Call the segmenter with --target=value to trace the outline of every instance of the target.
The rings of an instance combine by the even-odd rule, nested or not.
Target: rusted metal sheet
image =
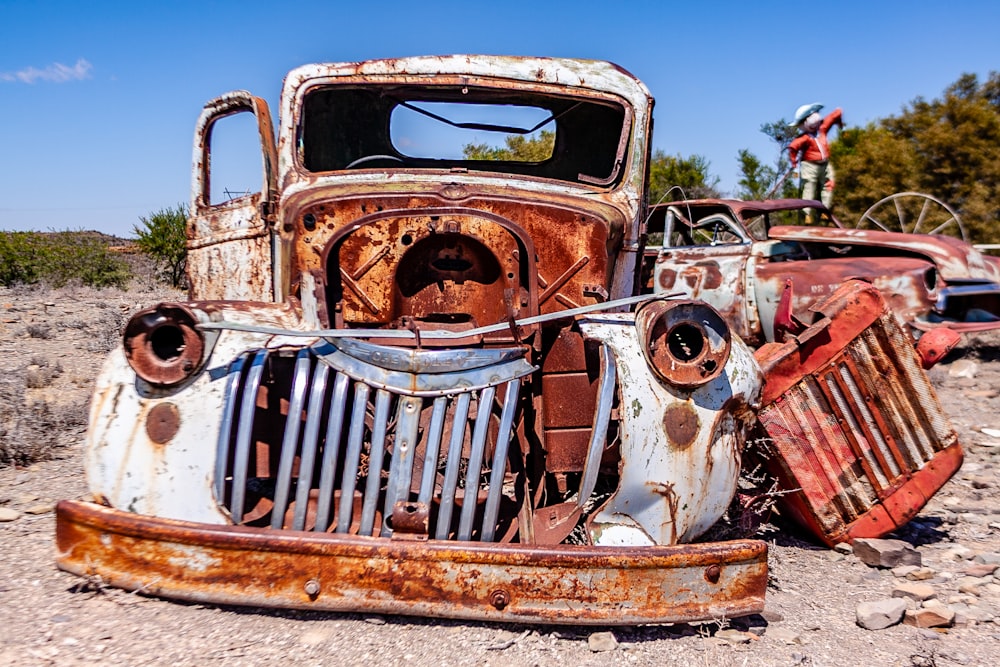
[[[332,611],[401,614],[486,621],[568,624],[625,625],[733,617],[762,612],[767,581],[766,545],[758,540],[664,547],[607,548],[572,546],[554,548],[423,542],[213,526],[140,516],[87,503],[64,501],[57,506],[57,562],[61,569],[84,576],[98,575],[108,585],[187,601]]]
[[[927,257],[933,261],[942,278],[949,280],[986,279],[997,282],[1000,277],[995,266],[984,261],[984,256],[962,240],[947,236],[939,235],[909,234],[871,230],[786,226],[772,228],[769,234],[770,238],[789,241],[814,241],[847,245],[872,246]]]
[[[704,532],[721,517],[736,489],[740,462],[739,457],[757,399],[760,377],[751,352],[739,339],[733,339],[731,349],[720,373],[702,384],[687,388],[666,385],[649,371],[642,350],[644,338],[638,327],[631,326],[632,315],[606,315],[580,324],[585,335],[610,345],[619,369],[622,429],[620,486],[592,521],[591,531],[596,544],[670,544],[689,541]],[[678,373],[687,378],[687,368]]]
[[[755,353],[766,377],[759,418],[774,443],[764,462],[789,493],[781,498],[781,505],[826,544],[885,534],[907,523],[960,467],[963,456],[956,435],[941,407],[913,347],[912,340],[889,311],[875,286],[853,280],[813,308],[818,321],[784,344],[768,344]]]
[[[863,258],[828,258],[821,260],[821,267],[813,260],[795,260],[757,264],[755,289],[761,322],[768,340],[775,340],[773,325],[781,297],[790,280],[791,308],[793,313],[807,313],[812,305],[833,295],[846,281],[860,277],[868,278],[881,292],[888,305],[903,321],[913,322],[933,309],[936,303],[936,293],[928,288],[928,281],[935,279],[933,267],[924,260],[907,257],[889,257]]]
[[[223,299],[265,301],[280,300],[283,295],[281,288],[284,280],[281,261],[275,263],[272,210],[274,205],[277,158],[272,119],[266,102],[244,91],[234,91],[209,102],[204,108],[196,126],[193,159],[191,212],[187,228],[187,269],[190,299]],[[255,117],[259,132],[263,172],[259,191],[216,204],[212,204],[211,175],[211,139],[213,127],[223,118],[239,113],[250,113]]]

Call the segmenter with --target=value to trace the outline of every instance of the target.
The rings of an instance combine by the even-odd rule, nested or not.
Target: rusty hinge
[[[258,213],[262,220],[273,226],[276,220],[277,206],[277,194],[269,191],[267,199],[263,199],[258,206]]]

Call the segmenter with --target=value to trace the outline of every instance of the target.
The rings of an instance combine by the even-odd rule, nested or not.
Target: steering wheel
[[[361,157],[352,161],[343,168],[350,169],[355,167],[372,161],[383,160],[387,160],[400,163],[404,163],[404,160],[397,156],[385,154],[375,154]]]

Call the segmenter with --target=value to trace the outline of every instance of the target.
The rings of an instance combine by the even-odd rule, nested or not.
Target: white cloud
[[[42,69],[30,67],[14,72],[0,72],[0,82],[18,82],[32,84],[39,81],[53,83],[62,83],[90,78],[91,63],[81,57],[73,66],[68,66],[61,63],[54,63]]]

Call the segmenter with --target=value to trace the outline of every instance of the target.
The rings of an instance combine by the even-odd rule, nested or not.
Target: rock
[[[979,371],[979,367],[977,363],[968,359],[959,359],[948,366],[948,376],[951,378],[965,378],[970,379],[975,378]]]
[[[973,550],[961,545],[954,545],[941,553],[940,558],[943,560],[947,560],[958,561],[971,559],[976,554]]]
[[[302,645],[311,647],[323,644],[330,640],[334,632],[333,628],[324,628],[320,627],[307,630],[300,636],[299,641]]]
[[[963,616],[967,621],[971,620],[980,623],[990,622],[994,616],[990,611],[976,605],[963,604],[948,605],[956,614],[956,625],[958,622],[958,617]]]
[[[842,542],[837,544],[833,547],[835,551],[848,555],[853,554],[853,547],[850,543]]]
[[[866,564],[873,567],[892,568],[902,565],[911,565],[918,566],[922,564],[921,554],[910,544],[901,540],[860,538],[854,541],[853,547],[854,554]]]
[[[948,597],[947,602],[950,605],[969,605],[977,602],[977,597],[965,594],[960,594],[958,595],[953,595]]]
[[[46,514],[54,511],[55,507],[53,503],[42,503],[33,505],[25,509],[25,514],[38,515]]]
[[[0,522],[11,522],[16,520],[20,518],[21,514],[15,510],[8,508],[4,507],[0,507]]]
[[[985,477],[972,477],[971,482],[973,488],[978,489],[983,489],[990,488],[993,484],[992,479]]]
[[[935,588],[929,584],[914,582],[902,582],[896,584],[892,592],[892,597],[897,598],[907,598],[918,601],[927,600],[936,596]]]
[[[974,563],[966,568],[963,573],[967,576],[972,577],[985,577],[993,574],[998,566],[997,564],[979,563]]]
[[[906,579],[914,581],[923,581],[934,578],[935,574],[933,569],[925,567],[920,567],[906,575]]]
[[[897,578],[904,578],[920,569],[916,566],[910,565],[905,565],[896,567],[891,570],[892,575]]]
[[[959,592],[971,595],[980,595],[980,587],[988,583],[992,583],[992,577],[985,577],[981,578],[973,577],[960,577],[956,582]]]
[[[777,627],[768,629],[765,636],[779,642],[782,642],[788,644],[802,644],[802,638],[798,633],[790,629],[781,627]]]
[[[922,628],[949,627],[953,624],[955,616],[955,612],[947,607],[934,607],[912,610],[906,610],[903,619],[904,624]]]
[[[763,612],[761,612],[761,617],[768,623],[775,623],[780,622],[785,620],[784,616],[781,612],[771,609],[765,608]]]
[[[727,628],[718,631],[715,633],[715,637],[731,644],[747,644],[754,638],[751,633],[745,632],[732,628]]]
[[[618,646],[618,642],[613,632],[598,632],[590,634],[588,638],[588,647],[591,652],[606,652],[615,650]]]
[[[872,602],[861,602],[856,609],[856,622],[860,627],[870,630],[880,630],[894,625],[900,622],[907,610],[905,601],[898,598],[893,598]]]
[[[1000,553],[995,553],[990,552],[986,553],[981,553],[975,556],[972,560],[976,563],[1000,566]]]

